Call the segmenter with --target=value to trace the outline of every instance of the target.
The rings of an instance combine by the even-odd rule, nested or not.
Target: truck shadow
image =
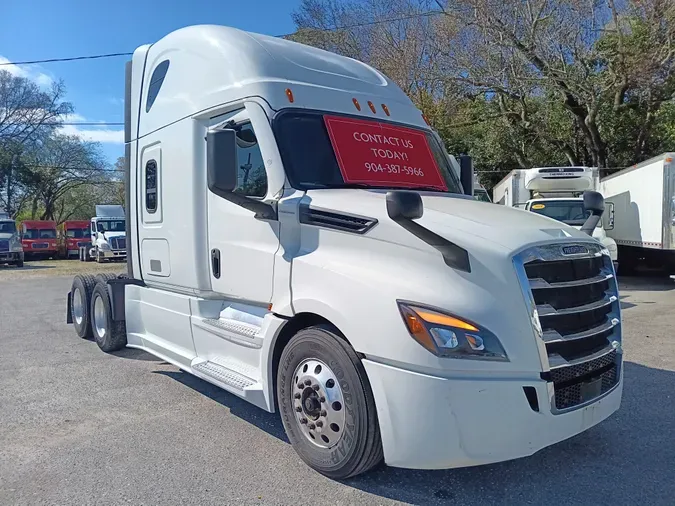
[[[582,434],[545,449],[529,457],[507,462],[470,468],[430,471],[397,469],[382,465],[370,473],[345,481],[345,485],[385,498],[416,504],[441,504],[454,503],[483,505],[491,503],[510,504],[582,503],[589,504],[671,504],[675,493],[675,448],[670,437],[675,431],[675,404],[669,400],[669,385],[675,385],[675,372],[651,368],[626,361],[624,365],[625,380],[622,408],[607,420]],[[282,441],[288,443],[279,414],[270,414],[190,374],[176,371],[156,371],[185,385],[225,406],[235,415]],[[495,431],[499,432],[499,423],[496,419]]]
[[[154,373],[169,377],[228,408],[230,413],[255,426],[285,443],[289,443],[285,433],[281,419],[278,413],[270,413],[253,405],[246,401],[226,391],[191,374],[180,371],[154,371]]]
[[[620,276],[617,278],[620,294],[623,290],[636,291],[668,291],[675,290],[675,279],[662,274],[653,274],[641,273],[640,276]]]
[[[27,271],[36,270],[51,269],[55,267],[51,265],[33,265],[25,263],[23,267],[18,267],[0,263],[0,269],[4,269],[20,271]]]

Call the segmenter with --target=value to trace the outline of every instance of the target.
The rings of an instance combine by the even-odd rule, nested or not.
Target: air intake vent
[[[308,206],[302,206],[300,213],[300,222],[304,224],[309,225],[333,229],[352,233],[363,234],[372,228],[377,224],[377,219],[352,215],[330,211],[319,210]]]

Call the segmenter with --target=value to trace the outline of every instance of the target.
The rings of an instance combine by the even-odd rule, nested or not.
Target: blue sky
[[[153,42],[170,32],[184,26],[207,23],[228,25],[250,31],[272,35],[288,33],[294,30],[291,14],[301,0],[251,0],[242,2],[230,0],[30,0],[3,1],[0,23],[0,61],[24,61],[107,53],[130,52],[140,45]],[[74,104],[76,115],[70,121],[123,122],[124,64],[126,56],[108,59],[53,63],[20,67],[0,67],[19,75],[30,77],[45,86],[53,79],[62,79],[67,87],[67,100]],[[111,163],[123,154],[122,127],[64,127],[66,133],[78,134],[87,139],[100,141],[104,154]]]

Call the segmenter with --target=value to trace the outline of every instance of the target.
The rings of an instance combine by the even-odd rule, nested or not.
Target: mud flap
[[[68,291],[67,298],[67,311],[66,322],[67,324],[71,324],[73,323],[72,316],[72,293]]]

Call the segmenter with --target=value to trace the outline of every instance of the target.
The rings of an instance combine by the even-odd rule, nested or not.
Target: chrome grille
[[[121,250],[126,249],[126,238],[124,237],[114,237],[110,239],[111,248],[114,250]]]
[[[529,304],[535,331],[544,344],[549,371],[542,373],[542,377],[553,384],[554,395],[552,408],[554,412],[578,407],[608,392],[618,383],[621,363],[621,336],[620,313],[617,285],[610,257],[602,252],[600,243],[568,242],[561,244],[547,245],[531,248],[517,255],[514,260],[524,294]]]

